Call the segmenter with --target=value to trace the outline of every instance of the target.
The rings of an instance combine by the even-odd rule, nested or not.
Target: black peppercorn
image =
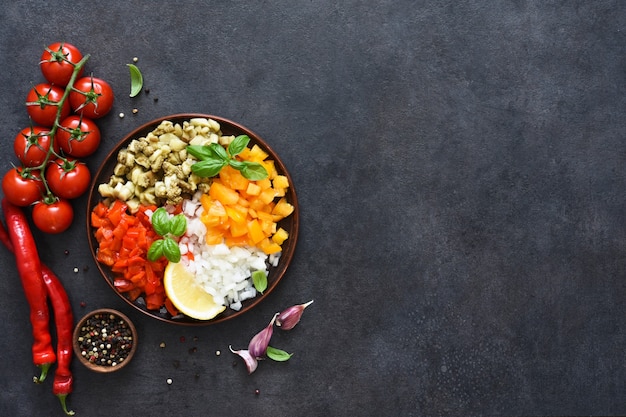
[[[127,358],[130,353],[134,343],[132,332],[127,322],[113,314],[95,314],[86,321],[80,330],[78,340],[82,356],[86,358],[92,363],[105,366],[117,366]]]

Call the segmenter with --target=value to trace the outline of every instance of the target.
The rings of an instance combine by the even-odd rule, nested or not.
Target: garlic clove
[[[242,358],[244,358],[243,359],[245,363],[249,374],[253,373],[256,369],[258,365],[258,362],[256,358],[252,356],[248,350],[238,350],[236,351],[232,349],[232,346],[229,346],[229,350],[230,349],[232,353],[236,354]]]
[[[284,330],[289,330],[293,329],[300,320],[302,316],[304,309],[314,302],[312,300],[306,303],[290,307],[279,313],[276,319],[276,325]]]
[[[252,357],[259,359],[264,357],[271,338],[273,333],[273,326],[277,316],[278,316],[278,313],[273,316],[273,317],[267,326],[252,338],[249,343],[248,350]]]

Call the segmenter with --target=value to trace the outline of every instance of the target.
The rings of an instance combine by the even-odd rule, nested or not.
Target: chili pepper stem
[[[35,376],[33,378],[33,382],[39,384],[43,382],[46,378],[49,370],[52,364],[53,363],[45,363],[41,365],[40,364],[39,368],[41,372],[39,377]]]
[[[68,410],[67,405],[66,398],[67,400],[67,394],[58,394],[57,397],[59,398],[61,405],[62,408],[66,415],[70,415],[71,416],[75,414],[75,412],[71,410]]]

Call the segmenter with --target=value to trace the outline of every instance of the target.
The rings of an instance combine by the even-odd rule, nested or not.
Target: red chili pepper
[[[68,415],[74,415],[74,411],[67,411],[66,398],[73,390],[73,376],[70,370],[73,352],[72,340],[73,334],[73,314],[68,296],[61,282],[51,270],[45,265],[41,263],[42,278],[46,286],[47,293],[53,308],[56,326],[57,338],[57,356],[58,362],[53,383],[53,394],[59,398],[64,412]],[[14,254],[13,245],[10,236],[0,222],[0,241]]]
[[[40,377],[34,377],[34,382],[42,382],[46,378],[48,370],[57,358],[51,343],[51,337],[49,329],[49,312],[46,287],[42,275],[41,266],[35,242],[29,227],[28,222],[22,210],[2,198],[2,206],[7,224],[8,231],[14,250],[17,268],[20,276],[25,295],[30,307],[30,318],[34,340],[32,345],[33,363],[41,369]]]
[[[13,243],[12,245],[11,239],[3,225],[0,222],[0,240],[8,250],[12,253],[14,253]]]
[[[66,400],[68,395],[72,392],[73,384],[73,376],[70,369],[73,353],[73,348],[72,344],[73,336],[73,314],[68,296],[61,282],[57,277],[46,265],[42,264],[42,276],[53,308],[57,335],[57,366],[55,373],[52,392],[59,398],[62,408],[67,415],[74,415],[74,412],[67,409]]]

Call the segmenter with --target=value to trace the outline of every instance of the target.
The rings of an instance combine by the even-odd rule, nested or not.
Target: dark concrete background
[[[127,132],[155,117],[187,111],[209,113],[236,120],[262,135],[279,154],[293,176],[301,206],[301,233],[294,262],[277,290],[251,312],[230,322],[202,328],[179,327],[149,320],[119,299],[98,275],[88,251],[85,227],[85,198],[75,201],[76,221],[70,230],[59,236],[36,235],[42,259],[60,275],[70,295],[76,317],[98,307],[115,307],[130,315],[141,333],[137,356],[128,368],[113,375],[95,375],[74,362],[76,386],[68,402],[78,415],[295,416],[594,415],[626,414],[625,316],[626,280],[625,156],[626,100],[626,6],[621,1],[340,1],[113,1],[101,2],[19,1],[1,7],[0,162],[6,171],[12,165],[12,137],[29,123],[23,104],[27,89],[42,79],[36,64],[44,44],[65,39],[91,55],[87,70],[110,81],[118,96],[113,112],[99,123],[105,137],[100,151],[87,161],[94,170],[114,144]],[[33,385],[28,311],[12,257],[0,250],[1,335],[0,416],[62,415],[48,385]],[[251,377],[227,346],[243,347],[276,310],[315,298],[299,326],[290,333],[276,333],[271,344],[294,353],[289,363],[262,363]],[[136,56],[150,93],[130,100],[128,64]]]

